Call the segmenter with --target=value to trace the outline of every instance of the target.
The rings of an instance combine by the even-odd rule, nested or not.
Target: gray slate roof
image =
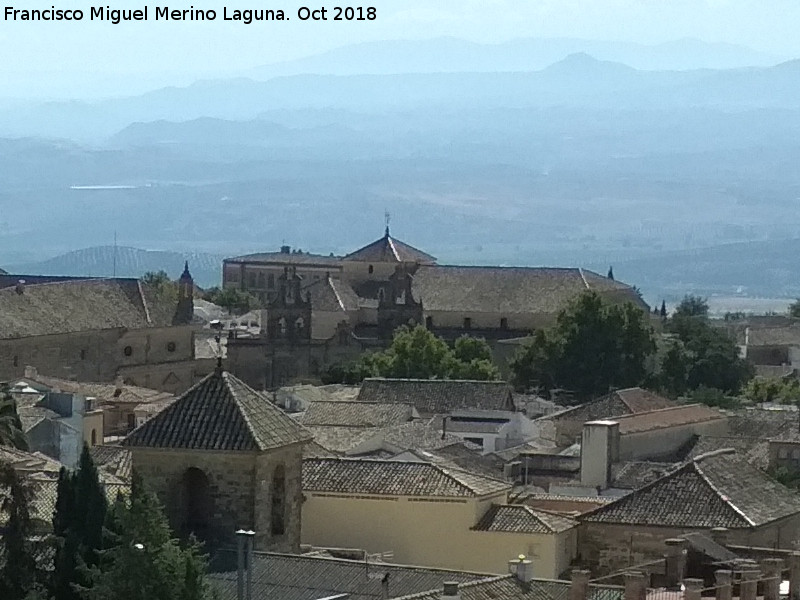
[[[500,575],[476,581],[459,584],[459,595],[462,600],[570,600],[570,582],[564,581],[535,579],[526,584],[521,582],[513,575]],[[594,584],[590,584],[586,600],[623,600],[623,588],[619,586],[610,586]],[[402,597],[402,600],[440,600],[444,597],[442,587],[426,592]]]
[[[73,280],[36,285],[26,285],[18,291],[15,287],[0,289],[0,335],[2,339],[118,328],[135,329],[170,326],[175,312],[176,303],[159,297],[151,288],[135,279],[89,279],[85,280]]]
[[[415,298],[421,300],[426,311],[479,312],[499,313],[508,315],[533,313],[546,314],[555,314],[567,306],[569,302],[588,290],[593,290],[612,299],[617,298],[644,305],[630,286],[601,276],[592,272],[577,268],[486,267],[480,266],[422,266],[414,273],[412,290]]]
[[[383,427],[405,423],[411,420],[413,416],[413,407],[407,404],[391,403],[328,401],[320,401],[318,402],[311,402],[302,418],[302,423],[307,426],[325,426],[368,427]]]
[[[516,533],[543,533],[548,534],[561,532],[578,526],[578,522],[573,519],[520,504],[495,504],[488,510],[473,529],[477,531]]]
[[[310,440],[312,436],[306,429],[263,396],[229,373],[220,370],[216,370],[188,390],[166,409],[136,429],[122,443],[130,447],[170,448],[208,450],[262,451]]]
[[[756,527],[800,512],[800,497],[750,464],[742,457],[730,452],[723,451],[696,458],[673,472],[609,504],[583,516],[582,520],[590,522],[693,528],[710,528],[717,527],[740,528]]]
[[[393,597],[410,594],[441,587],[445,581],[467,582],[482,578],[486,575],[439,569],[376,563],[366,566],[364,560],[350,560],[313,556],[255,552],[253,556],[253,573],[252,577],[253,595],[254,599],[299,600],[314,600],[338,594],[348,594],[348,600],[380,600],[382,596],[382,578],[389,573],[389,596]],[[235,600],[237,591],[236,551],[221,551],[216,554],[210,563],[208,578],[213,588],[219,591],[220,600]]]
[[[420,412],[426,414],[446,414],[458,409],[473,409],[514,411],[512,388],[507,382],[485,381],[449,380],[393,379],[370,378],[363,380],[358,397],[358,401],[385,402],[411,404]]]
[[[303,491],[308,492],[318,492],[359,494],[465,498],[482,496],[510,489],[510,484],[483,476],[426,462],[339,458],[312,458],[303,460]]]

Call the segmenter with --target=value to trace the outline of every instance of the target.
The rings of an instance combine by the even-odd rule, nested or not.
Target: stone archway
[[[191,467],[183,473],[180,488],[180,511],[181,521],[180,534],[185,537],[193,534],[202,541],[207,542],[211,540],[211,529],[213,510],[213,501],[211,495],[209,477],[200,469]]]

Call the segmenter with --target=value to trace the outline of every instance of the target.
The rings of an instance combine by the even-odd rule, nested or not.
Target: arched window
[[[303,331],[304,327],[304,320],[302,317],[298,317],[296,321],[295,322],[295,332],[297,335],[301,335]]]
[[[285,485],[285,471],[282,465],[275,468],[272,480],[272,485],[271,526],[271,533],[273,536],[284,535],[285,531],[286,488]]]
[[[287,329],[286,319],[283,317],[281,317],[278,322],[279,328],[280,336],[283,337],[286,335]]]
[[[96,446],[97,444],[97,433],[95,429],[92,429],[91,434],[91,446]]]
[[[195,467],[191,467],[185,471],[181,481],[180,492],[181,496],[180,513],[182,519],[181,534],[186,535],[193,533],[201,540],[208,540],[210,526],[213,509],[209,479],[203,471]]]

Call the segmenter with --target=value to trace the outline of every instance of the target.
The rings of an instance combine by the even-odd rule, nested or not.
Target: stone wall
[[[234,543],[234,532],[241,528],[257,531],[255,543],[256,549],[274,549],[284,551],[299,551],[300,533],[301,472],[302,444],[265,453],[233,452],[194,450],[166,450],[132,447],[133,466],[141,475],[147,486],[155,492],[164,505],[170,524],[177,534],[185,533],[187,521],[187,504],[185,476],[189,468],[199,469],[207,477],[211,502],[209,525],[207,536],[211,546]],[[286,524],[284,536],[272,536],[270,522],[272,500],[271,493],[272,476],[277,465],[283,465],[285,470],[286,508]]]
[[[665,551],[665,539],[679,537],[685,533],[705,532],[710,536],[710,528],[680,528],[649,526],[650,527],[583,522],[579,529],[579,556],[582,566],[591,569],[595,576],[602,575],[621,570],[631,566],[663,558]],[[736,545],[791,549],[800,538],[800,514],[758,527],[737,529],[731,529],[728,533],[728,543]]]

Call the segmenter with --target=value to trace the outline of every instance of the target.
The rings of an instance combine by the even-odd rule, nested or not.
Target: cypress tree
[[[29,510],[31,493],[26,483],[16,472],[10,464],[2,464],[0,468],[0,486],[8,490],[8,494],[0,504],[0,510],[8,515],[2,539],[2,566],[0,570],[0,598],[11,600],[22,600],[36,586],[36,563],[30,539],[33,531]]]

